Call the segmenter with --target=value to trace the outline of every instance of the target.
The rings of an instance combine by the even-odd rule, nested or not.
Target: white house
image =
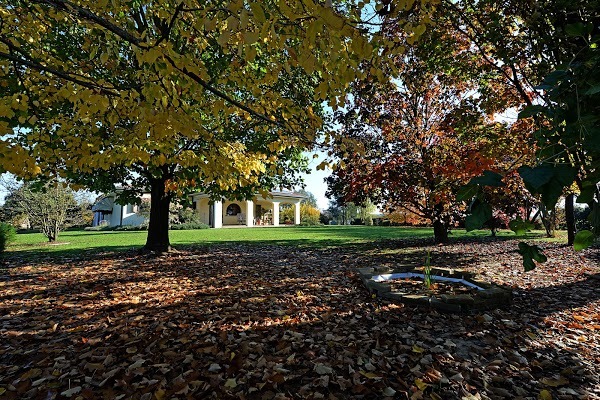
[[[300,224],[300,208],[301,202],[304,198],[304,195],[294,192],[288,191],[271,191],[269,198],[265,199],[260,196],[256,196],[251,200],[244,201],[226,200],[212,202],[207,194],[199,193],[191,196],[195,208],[199,213],[202,221],[208,225],[215,228],[220,228],[224,226],[243,225],[250,227],[255,226],[280,226],[280,220],[279,212],[281,206],[287,205],[294,208],[294,217],[293,221],[282,221],[286,224]]]
[[[134,204],[120,205],[115,202],[115,194],[109,194],[100,197],[92,207],[92,210],[94,214],[93,221],[93,226],[98,226],[141,225],[144,221],[144,217],[138,214],[139,206]],[[142,199],[150,200],[150,194],[143,194]]]
[[[287,221],[281,221],[283,224],[296,225],[300,224],[300,205],[305,195],[290,191],[270,191],[270,197],[265,199],[258,195],[251,200],[241,201],[223,199],[219,201],[212,201],[209,195],[202,193],[197,193],[190,196],[193,203],[193,207],[199,214],[202,222],[214,228],[221,228],[225,226],[280,226],[280,208],[285,207],[294,207],[294,219]],[[122,206],[115,203],[113,194],[112,194],[101,197],[92,208],[94,212],[93,226],[104,225],[108,226],[127,225],[139,225],[144,222],[144,218],[137,213],[138,209],[137,205],[130,204]],[[144,194],[143,199],[150,199],[150,194]]]

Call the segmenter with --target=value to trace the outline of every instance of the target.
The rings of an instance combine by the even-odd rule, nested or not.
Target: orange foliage
[[[428,225],[429,221],[412,212],[405,209],[400,208],[393,211],[385,214],[385,218],[394,224],[402,225],[415,226],[421,226]]]

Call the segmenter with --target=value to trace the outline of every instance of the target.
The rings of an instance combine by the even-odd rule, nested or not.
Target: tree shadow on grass
[[[7,269],[27,263],[32,265],[50,262],[59,262],[68,260],[75,261],[89,258],[90,257],[104,257],[109,258],[123,256],[131,252],[135,252],[140,250],[142,246],[120,245],[115,246],[89,247],[80,247],[76,248],[62,249],[58,246],[52,247],[48,246],[40,249],[38,244],[34,249],[28,249],[24,247],[27,245],[22,245],[20,249],[6,252],[0,256],[0,270]]]
[[[262,245],[266,244],[297,247],[309,249],[316,249],[339,248],[345,251],[356,250],[407,248],[418,248],[433,245],[432,229],[426,228],[340,226],[323,226],[319,227],[296,227],[289,230],[285,227],[267,229],[275,230],[276,234],[257,241],[256,236],[244,240],[243,235],[233,236],[229,239],[204,239],[202,234],[195,236],[191,231],[189,235],[181,235],[178,240],[173,242],[173,246],[184,250],[194,247],[232,245]],[[61,249],[61,245],[57,246],[34,244],[20,244],[18,250],[9,251],[5,259],[18,259],[19,257],[34,261],[37,257],[75,257],[80,253],[87,254],[93,252],[108,252],[121,251],[140,248],[142,243],[129,245],[121,244],[103,244],[101,237],[108,237],[125,234],[124,237],[130,237],[139,236],[142,231],[118,231],[101,232],[78,231],[65,233],[61,240],[69,243],[70,248]],[[500,236],[496,238],[476,235],[472,237],[458,237],[450,239],[450,244],[459,243],[470,243],[493,242],[520,239],[515,237]],[[74,248],[77,244],[76,236],[80,234],[90,238],[97,237],[94,241],[98,245],[83,244],[78,248]],[[528,234],[524,239],[536,239],[540,235]],[[248,235],[248,230],[244,230],[244,234]]]

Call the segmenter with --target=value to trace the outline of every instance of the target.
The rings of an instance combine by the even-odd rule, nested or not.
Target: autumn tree
[[[365,79],[353,86],[353,97],[345,110],[335,115],[343,133],[334,143],[332,154],[341,160],[328,182],[330,194],[340,196],[349,201],[360,201],[369,198],[391,210],[401,207],[429,221],[434,227],[434,234],[436,242],[446,242],[448,226],[460,217],[462,202],[454,196],[461,186],[487,169],[495,168],[498,160],[519,144],[523,144],[522,133],[513,131],[503,124],[493,120],[493,115],[511,105],[514,94],[502,92],[494,80],[494,71],[472,55],[468,41],[457,37],[450,22],[439,13],[435,28],[426,32],[421,39],[395,60],[399,78],[383,85]],[[402,36],[399,30],[392,30],[389,34]]]
[[[241,0],[204,2],[164,0],[148,2],[100,1],[94,2],[2,0],[0,30],[0,72],[4,88],[0,103],[0,151],[3,169],[27,178],[37,174],[58,173],[64,178],[103,191],[122,183],[130,189],[120,201],[124,202],[144,191],[151,191],[151,212],[146,249],[161,251],[169,249],[168,211],[171,200],[191,190],[201,190],[218,196],[250,197],[258,190],[292,183],[301,150],[312,145],[322,124],[321,105],[325,101],[334,108],[341,102],[349,82],[365,73],[385,48],[389,53],[402,49],[363,28],[366,16],[365,3],[294,1],[246,2]]]
[[[594,191],[599,180],[594,160],[595,137],[593,133],[597,128],[593,109],[589,109],[597,80],[592,78],[597,70],[594,61],[599,26],[598,1],[510,1],[506,2],[461,0],[457,1],[443,1],[443,6],[450,16],[458,35],[469,41],[473,50],[485,63],[495,70],[505,86],[517,94],[519,102],[515,107],[523,118],[532,120],[537,126],[538,158],[519,170],[531,192],[541,198],[539,208],[550,217],[558,198],[574,181],[582,195],[580,201],[589,203],[594,209]],[[572,195],[567,200],[570,244],[574,241],[574,224],[572,220]],[[551,226],[548,218],[544,218],[545,227]],[[513,165],[516,170],[521,165]]]
[[[521,233],[533,229],[533,222],[541,215],[534,213],[534,209],[538,209],[539,199],[537,199],[527,191],[522,180],[517,171],[513,171],[497,177],[501,178],[494,184],[481,187],[481,190],[478,194],[478,200],[482,200],[490,206],[491,213],[487,215],[488,219],[483,221],[479,220],[474,222],[474,226],[469,228],[477,229],[481,226],[488,227],[491,231],[492,236],[496,236],[497,230],[504,228],[514,227],[516,232]],[[465,199],[471,203],[471,209],[475,209],[472,194],[466,194]],[[507,166],[496,160],[496,164],[499,170],[505,171]],[[517,225],[511,224],[511,221],[523,221]],[[474,217],[468,216],[469,221]]]
[[[301,225],[320,225],[320,213],[319,209],[310,204],[303,201],[300,206],[300,215]],[[279,215],[280,223],[290,222],[294,221],[295,210],[293,206],[288,204],[282,204]]]

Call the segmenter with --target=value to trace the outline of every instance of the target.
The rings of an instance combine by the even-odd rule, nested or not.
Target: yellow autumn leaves
[[[15,82],[9,91],[0,94],[0,152],[3,169],[25,177],[47,169],[91,173],[118,165],[146,168],[175,165],[182,169],[194,169],[206,181],[216,182],[225,189],[257,181],[260,174],[278,172],[278,160],[291,147],[299,149],[310,146],[322,129],[323,119],[310,106],[327,102],[334,108],[343,103],[348,84],[365,73],[361,61],[370,60],[376,66],[383,41],[359,28],[363,3],[340,12],[343,7],[309,0],[220,1],[203,4],[190,0],[178,1],[161,0],[146,3],[134,10],[127,1],[111,0],[67,4],[63,7],[35,4],[26,9],[9,0],[0,0],[3,23],[0,29],[0,76]],[[411,7],[413,0],[398,2],[398,7]],[[24,126],[29,127],[18,136],[11,133]],[[414,27],[414,35],[419,36],[424,26]]]

